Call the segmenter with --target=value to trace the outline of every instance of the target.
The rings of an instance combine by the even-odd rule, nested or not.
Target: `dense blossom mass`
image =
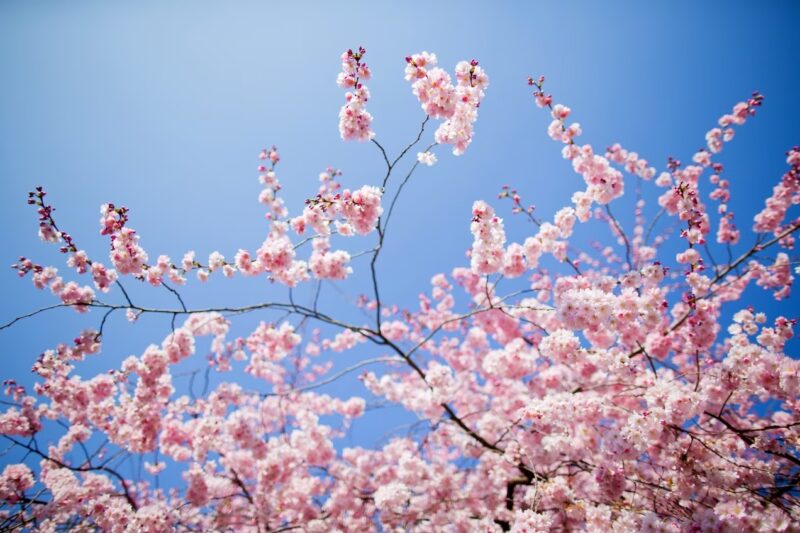
[[[343,140],[354,140],[365,141],[373,138],[375,134],[371,129],[372,117],[365,109],[366,104],[370,97],[369,89],[362,82],[369,80],[371,73],[366,63],[361,60],[366,52],[362,47],[356,52],[349,50],[342,54],[342,69],[337,78],[337,82],[340,87],[350,89],[345,96],[346,103],[340,111],[340,134]]]
[[[582,127],[571,120],[572,110],[544,90],[544,77],[529,79],[535,103],[549,114],[548,137],[559,143],[580,184],[568,203],[546,220],[511,187],[503,187],[495,204],[478,199],[458,230],[473,234],[467,264],[433,276],[417,307],[403,309],[380,300],[381,253],[395,202],[416,169],[436,164],[441,144],[462,155],[473,140],[479,105],[487,93],[488,76],[476,60],[458,62],[452,74],[439,67],[435,54],[423,52],[405,57],[405,77],[424,114],[419,133],[393,160],[378,140],[367,108],[370,71],[363,48],[345,51],[337,84],[347,90],[338,125],[343,140],[371,141],[386,164],[384,181],[346,189],[342,171],[329,167],[319,175],[319,187],[293,215],[281,196],[276,147],[260,152],[258,171],[267,224],[263,242],[200,257],[192,250],[177,258],[144,250],[145,237],[133,229],[135,213],[111,202],[101,206],[99,234],[108,241],[109,257],[91,257],[60,225],[44,188],[31,191],[28,202],[37,209],[40,240],[58,245],[67,266],[60,269],[23,257],[12,267],[38,289],[52,291],[56,303],[6,324],[64,307],[86,314],[91,327],[31,361],[36,384],[29,388],[7,377],[0,421],[4,466],[0,475],[0,528],[51,531],[70,529],[121,532],[203,531],[512,531],[516,532],[579,531],[659,532],[800,531],[800,360],[788,355],[797,320],[748,305],[746,291],[763,290],[776,300],[789,298],[797,269],[791,255],[800,221],[790,210],[800,202],[800,148],[791,148],[770,197],[753,208],[753,245],[728,206],[736,184],[726,176],[719,154],[764,102],[757,92],[722,116],[687,165],[671,157],[661,172],[638,153],[614,143],[603,151],[581,143]],[[193,277],[202,282],[219,275],[256,277],[273,281],[288,297],[242,307],[193,308],[178,290]],[[374,399],[399,405],[416,415],[418,431],[388,439],[371,449],[347,444],[346,435]],[[169,332],[139,353],[120,360],[104,352],[106,318],[123,312],[132,323],[145,313],[167,318]],[[362,272],[372,292],[358,299],[362,320],[350,323],[318,302],[321,280],[341,280]],[[132,298],[126,286],[139,283],[170,291],[176,304],[161,309]],[[324,386],[358,371],[361,385],[350,398],[326,395]],[[628,189],[638,190],[632,224],[623,224],[611,210]],[[247,311],[267,317],[248,334],[236,334],[236,318]],[[440,122],[427,149],[415,150],[430,119]],[[597,242],[582,249],[576,234],[591,222]],[[261,384],[254,390],[226,377],[236,369]],[[520,242],[508,242],[506,230],[517,223],[530,230]],[[291,290],[311,286],[314,304],[302,305]],[[175,367],[197,362],[188,387]],[[658,207],[647,210],[644,188],[656,190]],[[86,375],[85,358],[108,371]],[[343,352],[352,353],[351,366],[333,365]],[[364,252],[336,247],[369,240]],[[136,477],[119,467],[127,462],[141,465]],[[392,172],[407,162],[405,182]],[[209,386],[208,372],[218,373],[218,385]],[[510,202],[509,216],[500,217],[500,206]],[[206,373],[203,391],[194,385]]]

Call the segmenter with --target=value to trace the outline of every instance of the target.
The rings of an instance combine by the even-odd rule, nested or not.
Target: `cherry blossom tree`
[[[190,251],[177,260],[145,251],[134,228],[136,214],[112,202],[101,206],[100,235],[109,241],[109,257],[90,257],[59,223],[47,192],[39,186],[27,198],[39,216],[39,238],[60,248],[67,266],[61,270],[22,256],[13,268],[57,301],[13,320],[47,320],[49,310],[65,307],[84,314],[90,327],[40,355],[32,368],[38,379],[32,390],[6,379],[0,426],[6,457],[18,457],[0,473],[0,528],[53,531],[68,528],[110,531],[517,531],[800,531],[800,417],[800,361],[784,353],[796,321],[747,304],[744,291],[755,284],[778,300],[789,298],[795,267],[790,255],[800,223],[788,210],[800,201],[800,147],[787,151],[786,171],[756,214],[749,237],[727,207],[733,190],[716,156],[764,103],[758,92],[735,106],[706,134],[706,145],[685,164],[672,157],[661,172],[638,154],[615,143],[603,152],[580,142],[582,127],[570,120],[573,111],[545,90],[544,77],[528,78],[535,102],[551,120],[546,129],[584,184],[551,220],[540,219],[513,188],[503,187],[493,202],[478,200],[453,231],[472,231],[469,263],[433,277],[417,308],[401,309],[381,299],[379,260],[397,202],[420,165],[432,166],[449,151],[460,157],[472,143],[480,104],[490,83],[479,61],[460,61],[451,74],[428,51],[406,57],[405,77],[424,111],[420,129],[396,154],[379,143],[368,108],[372,71],[361,48],[344,52],[337,83],[345,92],[339,127],[343,141],[361,141],[385,161],[383,181],[343,189],[340,170],[325,170],[318,189],[292,216],[280,193],[278,149],[261,151],[258,178],[270,228],[261,246],[236,250],[234,242],[203,260]],[[162,316],[170,333],[120,365],[90,377],[76,375],[75,366],[87,357],[102,360],[106,318],[115,313]],[[266,278],[286,287],[286,298],[239,307],[187,307],[178,287],[212,276]],[[368,449],[340,444],[352,422],[364,414],[368,398],[380,398],[416,414],[424,431]],[[356,323],[293,298],[293,289],[364,275],[372,288],[357,304],[368,318]],[[220,385],[201,391],[176,387],[173,366],[201,356],[196,346],[202,337],[210,338],[209,370],[223,376]],[[148,284],[173,293],[175,305],[159,308],[130,297],[129,284]],[[261,323],[245,337],[230,334],[238,316],[268,310],[284,312],[281,320]],[[353,351],[360,345],[375,355],[334,373],[323,354]],[[637,195],[634,227],[625,229],[611,209],[627,188]],[[358,371],[363,388],[351,397],[333,397],[321,391],[327,384]],[[583,249],[571,240],[576,225],[593,224],[606,243]],[[126,478],[115,465],[129,457],[142,457],[147,474],[139,479]],[[262,384],[256,391],[223,377],[238,367]],[[531,228],[524,242],[506,242],[507,223]],[[159,474],[167,467],[181,471],[181,484],[160,487]],[[368,235],[373,245],[362,253],[347,248],[348,237]],[[645,186],[661,190],[658,206],[649,209],[639,194]],[[57,427],[58,439],[43,439],[44,427]]]

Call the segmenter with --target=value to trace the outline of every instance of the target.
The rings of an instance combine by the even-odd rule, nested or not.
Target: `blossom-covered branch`
[[[476,200],[455,231],[473,235],[466,264],[435,275],[414,306],[403,308],[382,299],[383,252],[393,214],[411,179],[437,163],[436,147],[447,144],[459,156],[470,146],[489,79],[478,60],[458,62],[452,77],[429,51],[405,57],[405,76],[423,111],[419,127],[397,151],[382,143],[366,108],[372,72],[362,47],[344,52],[337,84],[347,90],[338,125],[342,140],[371,141],[386,167],[375,182],[346,189],[342,171],[330,166],[319,175],[319,186],[292,215],[281,194],[276,147],[261,151],[257,167],[268,228],[258,249],[225,242],[230,260],[216,250],[204,262],[190,250],[178,261],[146,251],[129,209],[110,203],[101,206],[100,234],[109,239],[109,268],[85,252],[58,224],[44,188],[36,188],[27,200],[38,210],[40,238],[58,245],[75,280],[24,256],[12,268],[54,294],[57,303],[6,320],[3,331],[23,320],[50,319],[64,307],[85,313],[92,326],[31,362],[36,384],[28,388],[8,378],[0,421],[8,464],[0,475],[0,528],[54,530],[76,528],[117,532],[189,530],[299,531],[794,531],[800,518],[800,362],[789,354],[797,319],[749,304],[749,289],[763,289],[777,301],[790,297],[797,261],[791,255],[800,222],[790,211],[800,200],[800,148],[792,148],[771,196],[754,208],[753,238],[749,241],[729,206],[737,185],[718,159],[741,125],[755,116],[764,98],[757,92],[722,116],[688,166],[671,157],[661,172],[640,154],[615,143],[600,151],[580,142],[583,130],[570,109],[545,91],[544,77],[529,78],[535,103],[549,113],[547,135],[561,145],[578,190],[547,219],[512,186],[503,186],[498,199],[511,201],[510,213],[524,215],[519,242],[508,242],[509,228],[520,222],[484,200]],[[267,279],[287,296],[247,305],[196,306],[176,287],[217,274]],[[103,350],[111,313],[163,316],[171,324],[160,340],[119,362]],[[403,407],[419,420],[407,437],[395,435],[370,449],[344,444],[349,431],[368,408],[368,398]],[[371,292],[354,302],[363,319],[326,307],[322,287],[361,275]],[[151,305],[138,293],[134,302],[120,280],[167,289],[176,298],[172,306]],[[328,386],[359,371],[359,384],[348,398],[327,394]],[[254,312],[262,320],[247,334],[235,334],[239,316]],[[621,201],[635,180],[634,216],[619,218]],[[108,370],[92,376],[75,370],[88,357]],[[138,459],[146,474],[128,476],[122,465]],[[243,388],[233,371],[246,374],[259,386]],[[580,240],[585,227],[600,228],[588,244]],[[370,242],[353,253],[345,245],[356,238]],[[296,297],[306,284],[313,302],[304,304]],[[204,384],[198,395],[194,377],[202,372]],[[658,199],[657,209],[647,209],[646,198]],[[91,273],[93,287],[76,281]],[[439,121],[432,137],[425,126]],[[336,366],[344,353],[354,360]]]

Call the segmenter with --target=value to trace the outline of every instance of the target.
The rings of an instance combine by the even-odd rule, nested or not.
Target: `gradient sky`
[[[398,2],[377,6],[372,2],[72,2],[0,0],[0,264],[12,264],[20,254],[67,270],[54,248],[37,241],[35,212],[25,204],[26,192],[41,183],[58,209],[56,219],[92,257],[106,257],[107,241],[96,233],[100,204],[109,201],[131,208],[131,222],[152,258],[163,252],[177,259],[192,248],[202,259],[215,249],[231,258],[240,246],[255,250],[266,234],[255,169],[259,149],[276,143],[283,158],[277,171],[290,212],[299,213],[304,199],[315,192],[318,173],[330,165],[343,169],[345,187],[379,183],[384,171],[379,151],[371,144],[341,143],[336,125],[344,93],[334,84],[342,50],[363,45],[373,72],[370,107],[378,140],[393,154],[413,138],[424,116],[403,77],[404,56],[423,50],[434,52],[448,71],[461,59],[477,58],[491,78],[471,148],[459,158],[440,148],[438,165],[418,170],[401,200],[379,265],[384,301],[413,307],[433,274],[465,264],[471,203],[479,197],[493,202],[506,220],[510,240],[521,240],[532,231],[494,199],[502,184],[511,184],[548,219],[583,184],[545,133],[549,118],[533,104],[526,75],[546,74],[547,87],[583,126],[582,140],[600,149],[616,141],[639,153],[661,170],[669,154],[688,162],[718,117],[756,89],[766,96],[765,105],[721,155],[734,195],[730,204],[744,233],[742,248],[752,242],[749,223],[785,169],[785,151],[800,141],[800,122],[797,24],[800,19],[800,2],[780,2]],[[1,377],[31,383],[29,368],[41,351],[72,338],[82,327],[97,326],[101,317],[60,310],[0,332]],[[110,318],[102,357],[87,361],[79,370],[86,375],[109,368],[169,333],[168,319],[146,317],[130,326],[121,314]],[[214,279],[200,291],[196,281],[182,291],[189,306],[242,305],[284,297],[285,291],[260,279]],[[0,322],[54,301],[8,270],[0,276]],[[358,422],[348,443],[371,444],[414,418],[391,409]],[[356,278],[337,287],[325,284],[323,309],[359,320],[347,307],[364,289],[365,261],[356,259]],[[149,305],[174,306],[167,292],[135,286],[134,298]],[[779,306],[753,292],[772,314],[799,315],[795,297]],[[245,335],[259,320],[275,320],[275,314],[242,316],[232,332]],[[355,378],[328,387],[335,394],[365,394]],[[630,228],[630,199],[614,209]],[[353,253],[370,247],[371,239],[353,239],[348,247]],[[348,353],[336,366],[351,364],[358,356]]]

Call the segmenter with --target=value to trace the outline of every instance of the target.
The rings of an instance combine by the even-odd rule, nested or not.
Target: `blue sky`
[[[756,89],[766,95],[765,107],[744,127],[720,158],[733,185],[731,206],[744,230],[785,169],[784,152],[800,141],[796,28],[800,7],[796,2],[481,2],[311,3],[3,1],[0,6],[0,264],[12,264],[20,254],[67,269],[54,249],[37,241],[35,213],[25,204],[26,192],[41,183],[58,209],[57,219],[93,257],[105,257],[108,242],[96,234],[100,203],[111,201],[131,208],[131,222],[153,258],[163,252],[177,259],[190,248],[203,258],[216,249],[231,258],[239,247],[256,249],[266,234],[255,168],[259,149],[276,143],[283,157],[278,170],[288,208],[296,214],[316,189],[317,175],[328,165],[342,169],[347,188],[380,182],[383,162],[374,145],[340,142],[336,121],[344,93],[334,84],[342,50],[364,45],[372,72],[370,109],[379,141],[394,153],[413,138],[424,116],[403,77],[404,56],[423,50],[434,52],[449,71],[459,60],[477,58],[491,77],[471,148],[458,158],[441,149],[437,166],[419,169],[402,197],[379,265],[384,301],[412,307],[433,274],[465,264],[471,203],[479,197],[492,201],[503,184],[512,184],[548,218],[583,184],[545,133],[549,118],[533,104],[525,76],[544,74],[556,100],[569,105],[584,131],[583,140],[600,149],[615,142],[636,151],[661,170],[668,155],[688,161],[718,117]],[[100,320],[63,310],[0,332],[2,377],[30,383],[29,369],[38,354]],[[85,374],[106,369],[168,333],[168,319],[147,317],[130,326],[121,315],[110,318],[103,359],[86,362]],[[182,291],[190,308],[221,304],[242,305],[282,297],[285,291],[262,280],[214,280],[201,288],[196,281]],[[3,299],[0,322],[52,302],[51,295],[35,290],[8,270],[0,278]],[[355,260],[356,277],[336,289],[327,285],[322,302],[329,309],[344,308],[365,290],[365,261]],[[367,445],[410,418],[397,413],[371,418],[357,426],[351,441]],[[135,296],[151,305],[175,305],[167,292],[136,286]],[[522,241],[531,229],[494,202],[506,220],[510,239]],[[233,329],[236,335],[275,315],[244,316]],[[338,394],[363,394],[357,380],[346,380],[329,389]],[[795,297],[768,310],[798,315]],[[355,239],[350,248],[353,253],[369,247],[371,240]],[[629,224],[630,202],[614,209]]]

